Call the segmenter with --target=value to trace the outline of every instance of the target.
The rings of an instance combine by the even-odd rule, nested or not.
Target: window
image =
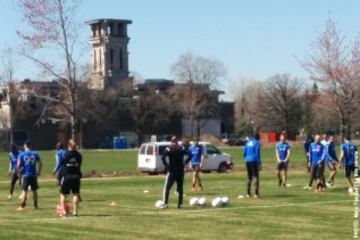
[[[107,31],[107,35],[113,36],[114,34],[114,32],[113,23],[109,23]]]
[[[117,27],[117,33],[119,36],[123,36],[124,35],[123,30],[123,25],[122,24],[118,24]]]
[[[99,51],[99,69],[102,70],[102,52],[100,48]]]
[[[140,154],[143,155],[145,154],[146,149],[146,145],[143,145],[140,150]]]
[[[220,154],[220,150],[215,147],[216,146],[210,145],[206,145],[207,154],[211,154],[209,155],[216,154]]]
[[[110,66],[113,66],[114,60],[114,50],[112,49],[110,49]]]
[[[146,155],[153,155],[154,150],[154,146],[152,145],[148,145],[146,152]]]
[[[97,63],[96,54],[96,50],[94,50],[93,53],[93,66],[95,72],[97,69]]]
[[[119,65],[120,69],[123,69],[123,51],[120,47],[119,52]]]
[[[92,31],[92,36],[95,37],[96,37],[97,33],[96,31],[97,31],[96,27],[97,29],[96,25],[92,25],[91,27]]]

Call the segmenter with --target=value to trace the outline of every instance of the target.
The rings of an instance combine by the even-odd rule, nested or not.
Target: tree
[[[4,82],[2,83],[6,84],[10,83],[14,81],[14,53],[12,49],[13,48],[7,47],[3,49],[1,53],[1,62],[0,79]]]
[[[76,54],[76,50],[79,46],[78,35],[78,25],[74,19],[80,1],[74,0],[17,0],[17,5],[22,14],[24,23],[28,26],[28,32],[17,32],[23,42],[23,46],[22,55],[29,59],[39,66],[43,72],[56,81],[59,87],[57,95],[44,94],[37,92],[33,92],[34,96],[44,99],[48,102],[44,108],[41,116],[54,122],[68,123],[71,130],[71,135],[74,139],[79,130],[79,124],[81,120],[81,116],[79,116],[79,104],[81,99],[79,93],[84,86],[81,82],[87,75],[87,70],[83,70]],[[48,53],[51,55],[44,58],[43,53]]]
[[[195,136],[194,129],[196,129],[196,134],[200,136],[200,131],[204,124],[206,124],[206,119],[214,116],[213,98],[217,100],[218,95],[214,94],[215,92],[211,91],[213,87],[217,87],[219,84],[221,79],[225,77],[226,71],[223,63],[216,59],[211,59],[200,56],[197,56],[190,52],[181,55],[175,63],[171,67],[171,71],[175,77],[176,81],[185,84],[180,88],[174,88],[174,94],[176,95],[180,94],[183,100],[179,102],[180,111],[182,112],[185,117],[190,119],[192,132],[192,136]],[[176,99],[180,99],[177,96]]]
[[[264,83],[264,87],[260,90],[257,99],[257,115],[263,120],[262,125],[277,131],[285,131],[291,133],[297,133],[302,125],[303,110],[301,101],[302,93],[302,86],[299,80],[286,74],[278,74],[271,77]]]
[[[337,28],[336,24],[330,19],[326,23],[325,29],[312,44],[311,49],[311,54],[302,62],[302,66],[307,70],[313,80],[319,83],[319,87],[326,92],[334,107],[340,120],[340,131],[342,138],[346,137],[351,138],[353,120],[354,122],[355,112],[359,110],[360,86],[360,44],[359,40],[355,40],[352,44],[345,42],[345,37]]]

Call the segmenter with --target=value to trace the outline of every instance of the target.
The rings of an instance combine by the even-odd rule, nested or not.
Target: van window
[[[146,155],[153,155],[154,150],[154,146],[152,145],[148,145],[146,152]]]
[[[210,145],[206,145],[207,154],[219,154],[221,153],[220,150],[215,147],[216,146]]]
[[[147,145],[142,145],[140,150],[140,154],[143,155],[145,154],[146,146]]]

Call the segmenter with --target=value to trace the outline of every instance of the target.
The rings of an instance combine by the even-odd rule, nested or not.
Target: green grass
[[[19,213],[15,211],[19,200],[6,200],[7,192],[5,182],[1,180],[0,195],[0,239],[147,239],[287,239],[352,239],[353,213],[352,198],[347,194],[346,185],[343,174],[339,173],[337,180],[337,187],[320,194],[302,190],[308,179],[308,174],[300,168],[304,162],[300,149],[295,149],[289,176],[290,188],[279,188],[275,178],[273,148],[263,150],[264,170],[261,174],[261,199],[237,199],[237,195],[245,193],[246,172],[241,167],[228,174],[203,174],[204,193],[190,193],[190,177],[188,173],[185,180],[185,208],[181,210],[174,209],[176,202],[175,196],[171,192],[170,209],[161,212],[154,208],[155,201],[161,198],[164,176],[129,176],[113,179],[87,179],[82,182],[82,196],[84,200],[81,204],[80,217],[62,219],[55,216],[55,207],[57,200],[57,189],[54,181],[46,180],[40,183],[40,210],[36,211],[31,208],[31,199],[27,211]],[[136,152],[103,152],[85,151],[84,170],[108,171],[112,170],[134,172]],[[229,207],[217,209],[209,206],[202,208],[198,207],[192,208],[187,205],[190,196],[200,196],[205,195],[209,201],[216,196],[227,195],[231,200]],[[51,170],[53,162],[51,152],[41,152],[45,162],[45,171]],[[233,153],[235,163],[243,165],[238,150],[228,149],[223,151]],[[5,165],[5,160],[1,159],[1,166]],[[6,175],[6,171],[2,168],[1,173]],[[143,190],[149,190],[147,194]],[[110,205],[116,203],[115,207]]]

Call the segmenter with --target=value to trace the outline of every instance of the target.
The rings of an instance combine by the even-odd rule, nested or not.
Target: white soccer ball
[[[223,197],[221,198],[223,206],[224,205],[228,205],[229,203],[229,198],[225,196],[226,197]]]
[[[221,207],[222,205],[222,198],[218,197],[217,197],[211,201],[213,202],[211,203],[213,207]]]
[[[195,206],[199,204],[199,199],[196,197],[194,197],[189,200],[189,205],[191,206]]]
[[[164,202],[162,200],[158,200],[157,202],[156,200],[155,207],[159,209],[164,206]]]
[[[198,202],[199,205],[201,206],[205,206],[206,204],[206,198],[205,197],[201,197]]]

